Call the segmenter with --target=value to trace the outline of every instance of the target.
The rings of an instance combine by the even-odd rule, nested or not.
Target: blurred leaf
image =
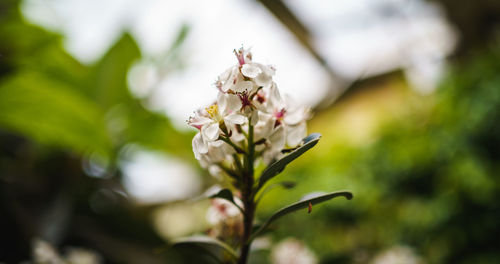
[[[73,88],[77,87],[82,90],[87,87],[87,83],[89,71],[88,67],[84,66],[65,51],[62,44],[62,37],[33,25],[26,24],[18,19],[3,21],[0,29],[0,39],[5,40],[0,45],[0,52],[1,56],[0,67],[0,75],[5,71],[19,71],[20,69],[40,72],[51,78],[66,82]]]
[[[267,264],[271,263],[270,260],[271,262],[270,250],[266,249],[252,249],[250,252],[249,258],[248,260],[248,264]]]
[[[339,196],[343,196],[349,200],[353,197],[352,193],[348,191],[339,191],[335,192],[324,194],[311,198],[305,199],[285,207],[281,209],[275,213],[258,229],[253,233],[250,239],[251,240],[257,236],[261,232],[269,225],[274,221],[283,216],[293,212],[301,209],[308,208],[309,204],[315,205],[329,200]]]
[[[234,200],[234,198],[232,192],[228,189],[222,189],[217,193],[215,194],[210,196],[209,198],[219,198],[224,199],[230,202],[236,206],[239,210],[243,212],[242,208],[238,205],[236,203]]]
[[[294,150],[292,152],[281,159],[269,165],[262,173],[260,177],[259,181],[258,190],[269,180],[283,171],[287,164],[288,164],[313,147],[317,144],[321,136],[319,133],[313,133],[303,139],[301,146]]]
[[[174,40],[170,45],[170,46],[163,56],[160,57],[158,62],[160,67],[160,69],[173,67],[171,66],[177,67],[181,67],[183,59],[180,57],[182,53],[180,51],[190,31],[190,26],[186,24],[183,24],[178,31]]]
[[[159,113],[155,113],[144,107],[147,103],[136,97],[129,91],[127,80],[127,76],[130,66],[141,57],[140,51],[134,39],[128,34],[124,34],[92,69],[90,89],[91,94],[107,112],[106,116],[111,128],[111,135],[115,144],[120,145],[130,142],[138,143],[148,148],[166,150],[171,149],[175,149],[177,155],[192,155],[189,147],[190,135],[176,131],[167,117],[163,114]]]
[[[95,97],[104,107],[108,108],[120,103],[134,100],[127,87],[127,74],[129,69],[133,62],[139,59],[141,55],[138,46],[132,37],[128,34],[124,34],[94,67],[93,74],[94,83],[91,88],[93,91]]]
[[[111,152],[111,143],[102,119],[103,115],[99,107],[86,98],[75,92],[66,84],[34,72],[22,72],[12,77],[0,84],[0,125],[12,131],[18,132],[39,142],[72,150],[80,153],[88,151],[97,151],[107,155]]]
[[[225,256],[229,256],[232,260],[236,260],[238,257],[237,253],[228,245],[221,241],[211,237],[205,236],[191,236],[193,237],[180,238],[172,241],[172,246],[175,247],[184,246],[201,248],[209,252],[213,256],[218,259],[221,263],[225,263]]]

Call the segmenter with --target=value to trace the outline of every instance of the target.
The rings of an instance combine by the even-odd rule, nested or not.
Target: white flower
[[[214,84],[219,91],[216,103],[198,112],[189,120],[189,124],[200,131],[193,139],[192,145],[195,156],[203,167],[208,168],[212,174],[220,174],[220,163],[226,164],[231,163],[235,169],[233,153],[239,155],[247,150],[249,143],[250,128],[253,127],[253,137],[257,159],[261,158],[266,164],[283,156],[282,151],[287,147],[292,148],[298,145],[306,135],[306,121],[309,117],[309,109],[295,104],[288,98],[282,98],[273,79],[275,72],[274,67],[258,63],[252,61],[252,55],[248,50],[240,49],[234,51],[237,59],[237,63],[222,73]]]
[[[252,67],[257,68],[259,69],[259,73],[257,76],[253,77],[253,81],[257,86],[266,88],[271,86],[273,82],[272,79],[275,73],[274,67],[272,66],[267,66],[262,64],[256,63],[251,63]]]
[[[236,65],[231,67],[218,77],[218,82],[220,82],[220,90],[225,93],[229,91],[237,92],[250,91],[254,90],[254,83],[250,81],[245,80],[244,76],[241,74],[239,66]]]
[[[208,210],[206,216],[207,220],[210,224],[215,225],[221,222],[225,222],[229,218],[238,217],[242,215],[240,211],[234,204],[224,199],[216,198],[211,200],[211,205]],[[244,207],[242,202],[238,197],[234,197],[236,203],[241,207]]]
[[[270,163],[274,160],[281,158],[282,154],[281,151],[285,146],[285,130],[283,126],[280,126],[273,130],[273,131],[268,138],[268,147],[263,153],[263,161],[266,165]]]
[[[67,251],[66,257],[67,263],[76,264],[97,264],[102,263],[101,258],[96,252],[87,249],[79,248],[72,248]]]
[[[210,142],[217,141],[222,132],[221,125],[225,125],[226,128],[230,128],[234,125],[243,125],[248,118],[238,113],[242,106],[241,101],[237,95],[220,93],[217,100],[217,103],[205,108],[205,111],[198,111],[195,116],[190,118],[188,122],[191,126],[198,128],[200,131],[193,139],[192,143],[195,154],[203,154],[208,152],[208,143]]]
[[[409,247],[405,246],[394,246],[384,251],[383,251],[375,256],[371,263],[374,264],[402,264],[400,263],[409,264],[420,264],[424,263],[422,259],[417,255],[415,253],[413,249]]]
[[[63,264],[64,262],[63,260],[55,248],[49,243],[43,240],[39,239],[34,239],[32,243],[33,251],[33,260],[37,263],[46,263]]]
[[[291,147],[297,146],[307,134],[306,121],[310,116],[308,108],[296,105],[290,98],[282,99],[276,85],[272,85],[269,90],[268,98],[265,105],[261,106],[261,109],[271,115],[271,116],[274,121],[274,124],[268,123],[268,126],[272,126],[276,127],[281,125],[285,127],[286,140],[286,144]]]
[[[239,93],[246,92],[250,95],[256,93],[259,87],[269,87],[272,82],[272,76],[274,75],[275,71],[273,67],[257,63],[251,62],[251,53],[242,49],[235,51],[235,54],[238,60],[238,64],[231,67],[222,73],[218,78],[216,85],[222,93],[231,92]]]
[[[274,264],[313,264],[318,263],[317,259],[313,253],[300,241],[296,239],[292,238],[287,238],[275,246],[271,252],[271,256]]]
[[[219,163],[225,160],[230,159],[230,156],[236,151],[227,144],[221,140],[217,141],[211,142],[207,144],[208,146],[206,153],[199,153],[197,158],[202,166],[206,168],[215,163]],[[196,153],[195,156],[196,158]]]

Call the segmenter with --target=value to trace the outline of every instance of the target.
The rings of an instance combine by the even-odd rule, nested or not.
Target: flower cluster
[[[218,93],[217,100],[211,105],[198,111],[188,120],[188,124],[200,130],[193,139],[192,144],[195,156],[203,167],[208,168],[213,173],[217,173],[223,163],[233,164],[238,155],[243,153],[251,143],[255,148],[255,158],[261,157],[265,164],[278,159],[284,149],[296,147],[306,135],[306,120],[311,116],[308,108],[294,104],[288,97],[282,97],[273,78],[275,71],[274,67],[253,62],[251,52],[242,48],[234,51],[238,62],[221,74],[215,83]]]
[[[236,243],[239,241],[232,241],[242,236],[243,230],[243,217],[241,213],[239,208],[235,205],[224,199],[216,198],[211,200],[211,206],[208,208],[206,218],[211,227],[208,231],[209,236],[214,237],[226,242],[231,241]],[[242,201],[238,198],[235,197],[235,201],[241,209],[243,206]]]

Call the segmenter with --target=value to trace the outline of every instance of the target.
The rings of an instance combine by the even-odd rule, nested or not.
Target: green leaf
[[[220,260],[222,264],[225,260],[226,255],[233,260],[238,260],[238,255],[230,246],[223,242],[214,238],[207,236],[199,235],[201,236],[194,236],[182,238],[174,239],[172,242],[172,246],[175,247],[184,246],[201,248],[205,250],[215,257]]]
[[[294,160],[317,144],[321,136],[319,133],[313,133],[308,136],[302,140],[302,145],[294,150],[290,153],[281,159],[269,165],[262,173],[259,180],[258,189],[259,189],[269,180],[283,171],[287,164],[288,164]]]
[[[192,154],[189,143],[192,139],[192,135],[175,130],[167,116],[161,113],[151,111],[144,106],[148,104],[143,102],[140,98],[136,98],[129,90],[127,80],[127,75],[132,64],[140,59],[141,55],[140,51],[134,39],[128,34],[124,34],[110,49],[102,58],[101,60],[92,67],[92,71],[89,89],[90,94],[101,106],[106,112],[107,121],[112,124],[110,134],[115,144],[120,145],[130,142],[136,143],[151,149],[170,150],[174,150],[177,155],[191,158]]]
[[[86,97],[77,92],[64,82],[48,78],[43,74],[27,71],[23,71],[8,79],[0,84],[0,127],[16,132],[41,143],[68,149],[77,153],[84,153],[90,151],[97,151],[108,156],[113,148],[103,119],[104,115],[100,107]]]
[[[321,203],[329,200],[339,196],[343,196],[349,200],[353,198],[352,192],[346,191],[338,191],[335,192],[319,195],[312,198],[307,198],[290,205],[283,208],[278,211],[273,215],[258,229],[253,233],[250,239],[251,240],[257,236],[261,232],[274,221],[283,216],[293,212],[301,209],[308,208],[310,202],[313,205]]]
[[[91,88],[96,100],[105,108],[112,107],[118,104],[129,103],[134,100],[128,88],[127,81],[127,76],[130,66],[141,57],[140,51],[134,39],[128,34],[124,34],[111,48],[93,68],[93,83]]]
[[[232,192],[228,189],[221,189],[219,192],[213,195],[209,196],[209,198],[219,198],[224,199],[230,202],[236,206],[239,210],[243,212],[243,210],[234,200],[234,198]]]

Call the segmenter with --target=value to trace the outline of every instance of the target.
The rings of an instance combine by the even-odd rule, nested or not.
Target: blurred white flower
[[[49,243],[43,240],[39,239],[34,239],[32,243],[33,257],[34,262],[37,263],[63,264],[65,262],[63,260],[55,248]]]
[[[66,256],[66,260],[68,263],[75,264],[97,264],[101,263],[101,258],[96,252],[89,250],[81,248],[70,248],[67,253]]]
[[[371,263],[374,264],[425,264],[420,257],[416,255],[414,251],[410,248],[406,246],[395,246],[382,252],[375,256]]]
[[[243,230],[243,216],[241,213],[240,209],[230,202],[224,199],[216,198],[211,200],[211,205],[207,211],[206,216],[207,221],[211,226],[208,232],[209,236],[215,237],[224,241],[229,242],[236,238],[241,237]],[[236,203],[241,207],[243,207],[243,203],[241,201],[238,197],[234,197]]]
[[[94,251],[82,248],[69,248],[64,256],[61,256],[57,250],[49,243],[41,239],[34,239],[32,247],[33,247],[33,259],[34,263],[62,264],[70,263],[73,264],[97,264],[101,263],[101,257]]]
[[[317,259],[313,252],[308,249],[302,242],[294,238],[287,238],[276,245],[272,250],[271,254],[272,264],[313,264],[318,263]]]
[[[242,216],[240,211],[234,204],[224,199],[216,198],[211,200],[211,205],[208,210],[206,215],[207,220],[210,224],[215,225],[219,223],[227,221],[228,218],[232,218]],[[241,207],[244,207],[240,199],[236,197],[234,197],[237,204]]]

